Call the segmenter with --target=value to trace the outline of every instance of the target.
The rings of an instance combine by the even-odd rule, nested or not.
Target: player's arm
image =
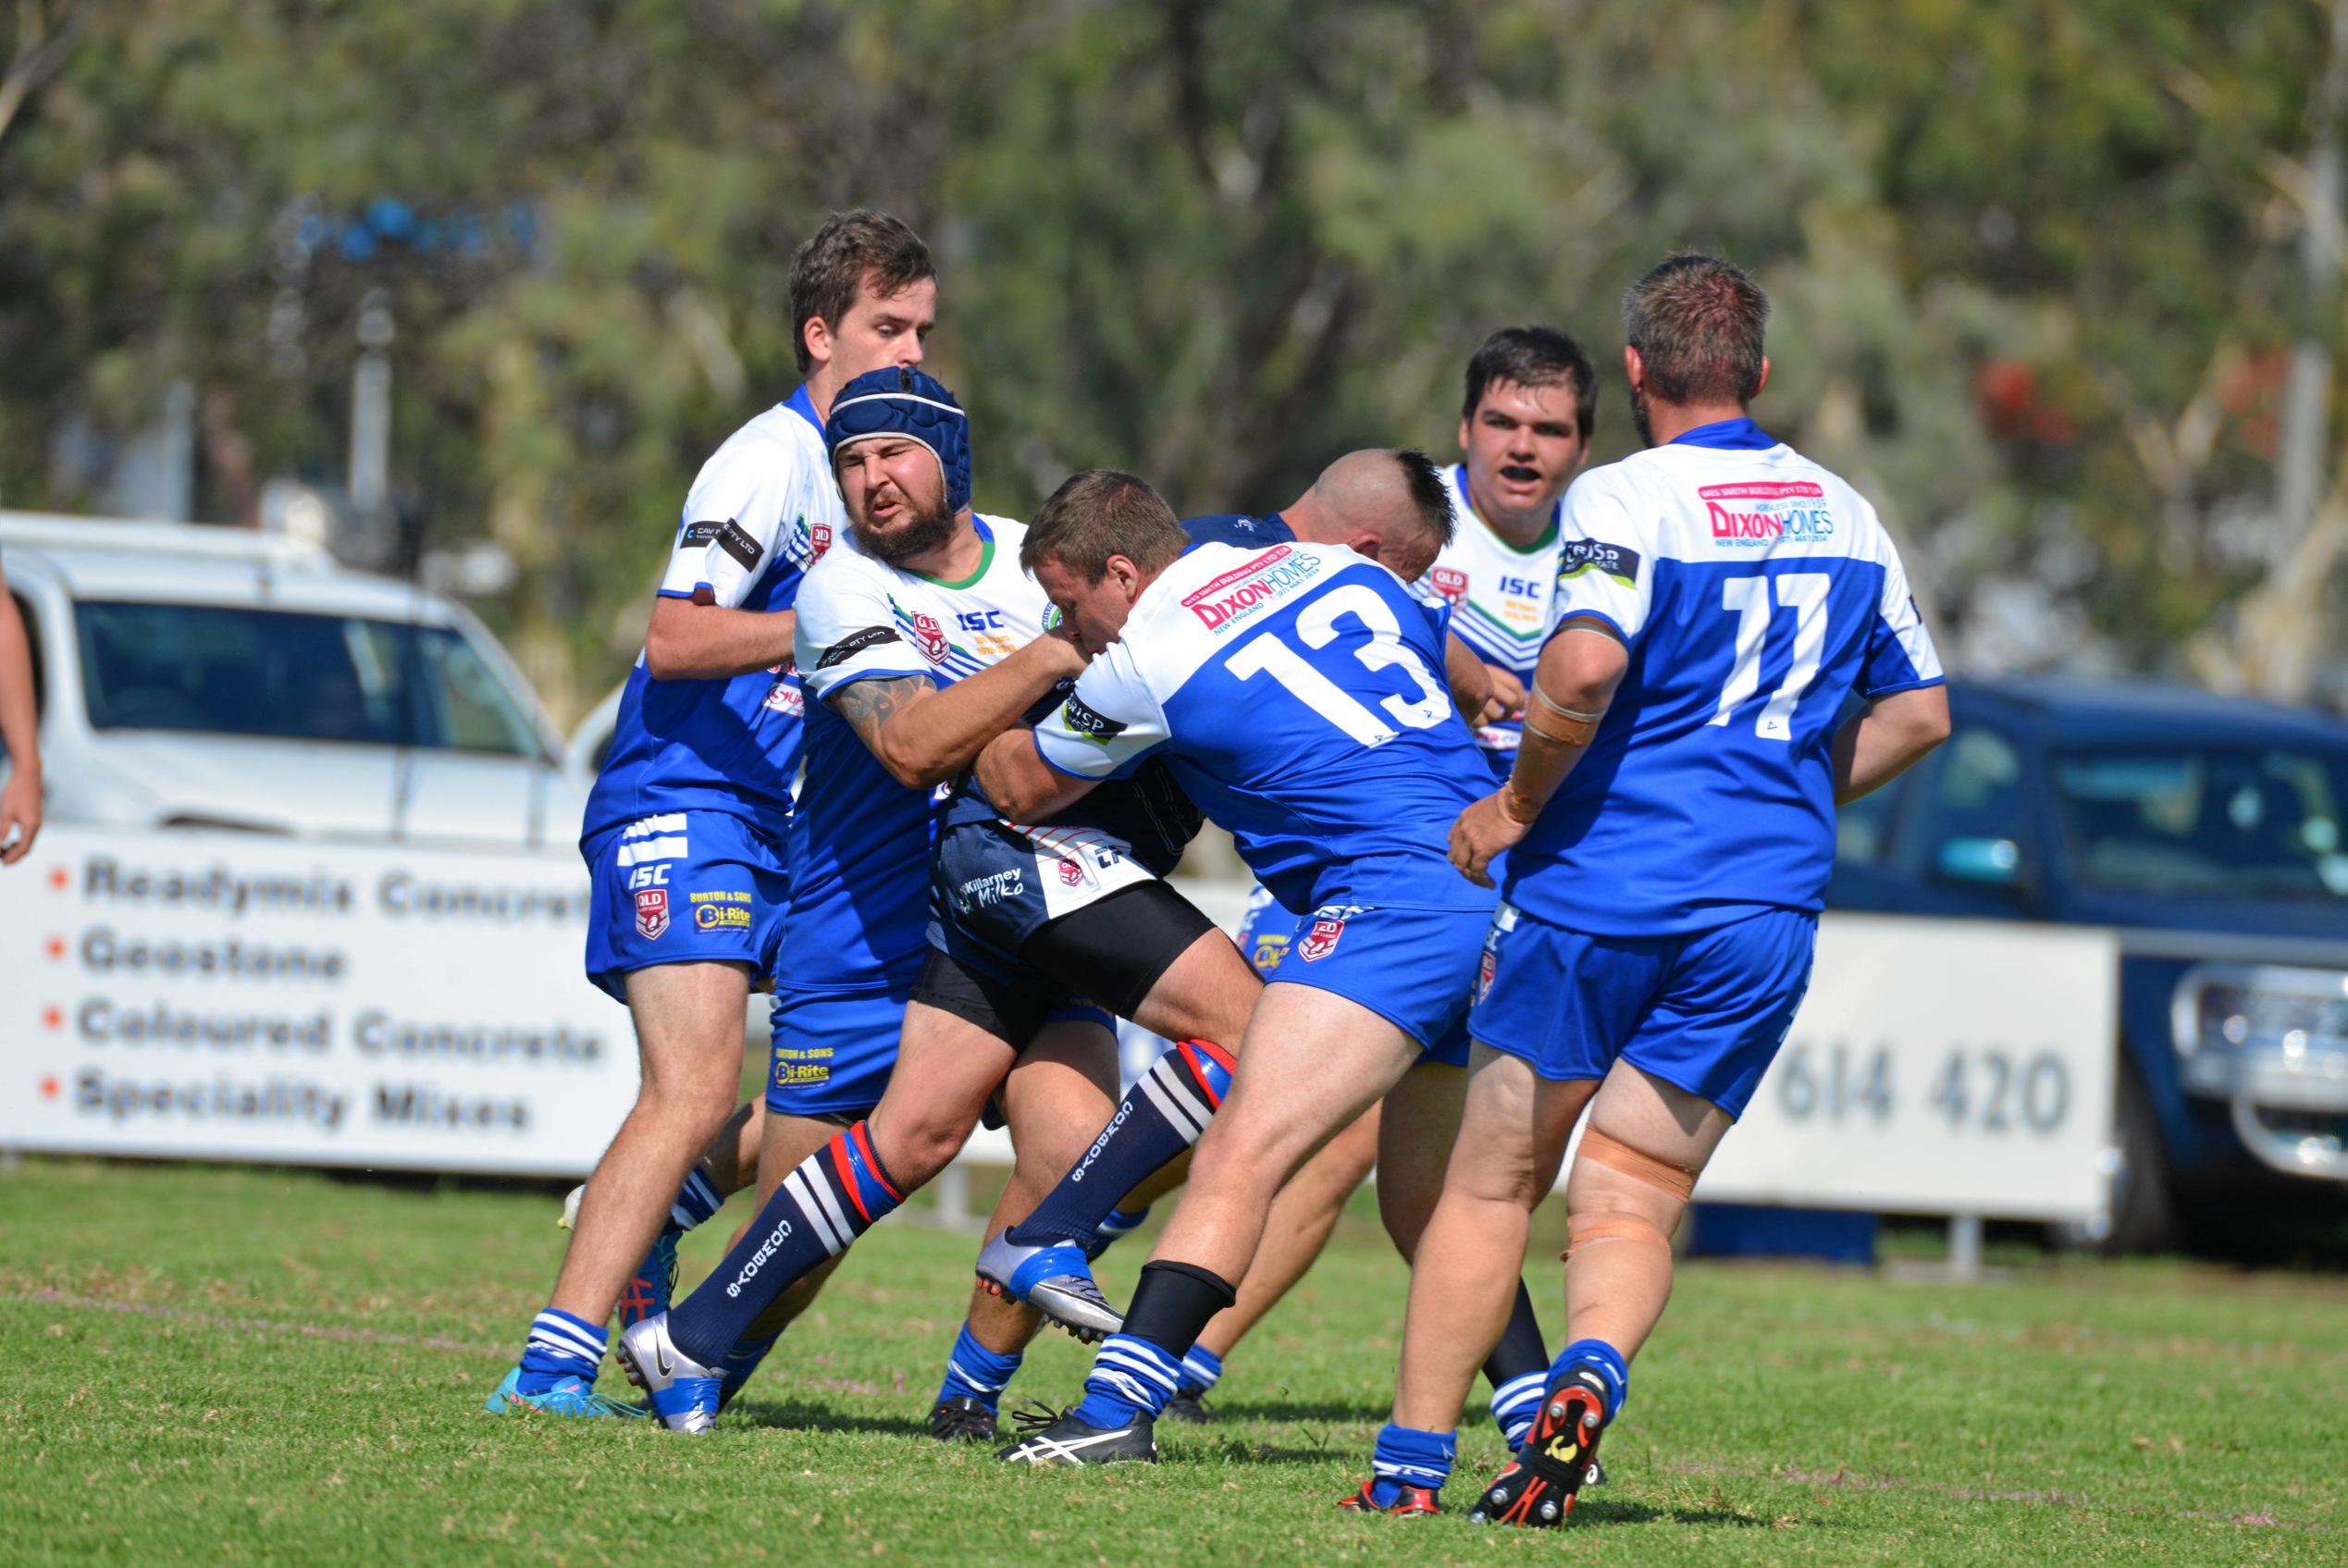
[[[1081,673],[1085,659],[1070,641],[1049,635],[1038,637],[992,667],[941,689],[928,676],[909,675],[859,680],[828,695],[827,699],[892,776],[908,788],[928,789],[959,773],[1055,685]]]
[[[1493,706],[1494,695],[1489,669],[1456,635],[1446,632],[1444,641],[1444,678],[1457,708],[1471,727],[1494,721],[1501,712]]]
[[[1093,790],[1099,781],[1058,771],[1044,761],[1032,731],[1022,727],[1008,731],[989,742],[977,759],[976,777],[985,796],[1002,816],[1013,821],[1036,822],[1049,820]]]
[[[785,663],[791,660],[797,618],[793,611],[764,612],[728,608],[717,604],[711,590],[703,586],[692,598],[664,595],[657,599],[645,640],[647,671],[657,680],[691,680],[724,678]]]
[[[39,749],[31,653],[23,622],[4,578],[0,576],[0,743],[4,741],[10,766],[9,781],[0,792],[0,864],[12,864],[26,856],[39,832],[43,814],[43,766]]]
[[[1613,625],[1601,619],[1569,619],[1543,649],[1526,704],[1521,739],[1507,784],[1463,811],[1451,834],[1451,861],[1478,885],[1491,885],[1487,869],[1491,858],[1520,840],[1588,748],[1628,667],[1628,652]]]
[[[1950,732],[1950,719],[1945,685],[1897,691],[1872,700],[1842,724],[1833,741],[1835,799],[1838,806],[1853,801],[1887,784],[1947,738]]]

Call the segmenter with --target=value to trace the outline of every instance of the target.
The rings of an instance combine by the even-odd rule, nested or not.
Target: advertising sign
[[[635,1098],[636,1052],[626,1012],[581,975],[589,882],[576,856],[476,853],[392,846],[302,844],[251,835],[99,831],[54,826],[29,858],[0,875],[0,1146],[23,1149],[483,1172],[575,1174],[589,1170]]]

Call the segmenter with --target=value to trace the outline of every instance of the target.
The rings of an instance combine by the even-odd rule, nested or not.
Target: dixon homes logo
[[[1217,631],[1246,617],[1291,588],[1316,574],[1322,564],[1313,557],[1296,555],[1291,546],[1279,545],[1216,577],[1183,598],[1182,602],[1208,629]]]
[[[1834,537],[1834,521],[1822,487],[1813,481],[1755,481],[1701,487],[1698,495],[1705,501],[1712,538],[1715,544],[1737,548],[1765,546],[1782,539],[1797,542],[1822,542]]]

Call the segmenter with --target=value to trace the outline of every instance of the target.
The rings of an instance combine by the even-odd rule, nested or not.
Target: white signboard
[[[1699,1184],[1699,1200],[2033,1219],[2086,1219],[2104,1208],[2101,1159],[2109,1139],[2116,1050],[2117,938],[2108,930],[1833,914],[1822,920],[1813,984],[1789,1036],[1742,1120],[1729,1133]]]
[[[487,854],[389,846],[306,845],[247,835],[106,832],[53,826],[24,862],[0,872],[0,1145],[22,1149],[487,1172],[578,1174],[590,1169],[634,1100],[637,1063],[628,1015],[581,973],[589,881],[575,854]]]

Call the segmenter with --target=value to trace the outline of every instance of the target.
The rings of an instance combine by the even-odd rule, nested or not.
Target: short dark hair
[[[1768,298],[1745,272],[1724,259],[1687,252],[1671,255],[1628,289],[1623,301],[1626,342],[1641,355],[1649,394],[1662,401],[1680,404],[1746,402],[1758,391],[1762,372],[1764,331],[1769,313]]]
[[[1574,393],[1581,438],[1586,442],[1591,438],[1597,402],[1598,380],[1595,367],[1576,340],[1557,329],[1537,325],[1499,329],[1487,338],[1472,356],[1466,367],[1462,419],[1472,420],[1489,386],[1496,381],[1533,388],[1566,383]]]
[[[1394,449],[1393,455],[1403,468],[1410,498],[1421,522],[1443,548],[1452,544],[1455,536],[1456,519],[1448,486],[1440,468],[1425,451],[1415,448]]]
[[[1124,555],[1150,573],[1161,571],[1181,554],[1190,540],[1170,507],[1147,483],[1131,474],[1107,469],[1085,469],[1069,477],[1045,501],[1030,522],[1020,553],[1021,565],[1032,573],[1040,561],[1049,558],[1090,583],[1098,583],[1106,575],[1110,556]]]
[[[866,209],[832,213],[794,255],[790,278],[794,356],[802,377],[812,368],[804,330],[809,320],[818,318],[834,327],[853,305],[859,287],[868,284],[875,297],[886,298],[919,281],[936,277],[929,249],[908,226],[892,216]]]

